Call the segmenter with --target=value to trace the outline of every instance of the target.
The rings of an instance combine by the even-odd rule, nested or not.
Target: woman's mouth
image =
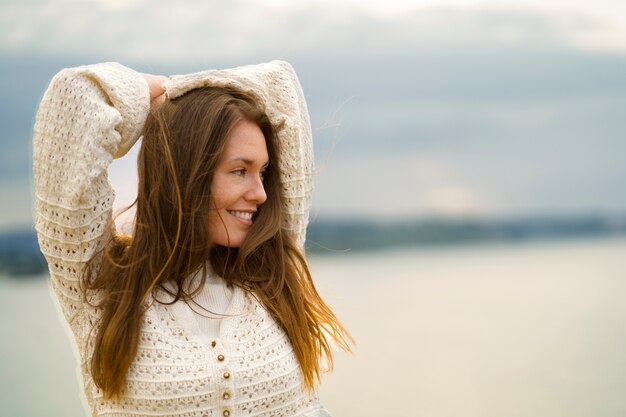
[[[252,224],[253,217],[255,213],[250,211],[244,211],[228,210],[228,213],[240,220],[245,224]]]

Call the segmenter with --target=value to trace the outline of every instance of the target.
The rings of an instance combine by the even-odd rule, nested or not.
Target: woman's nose
[[[250,189],[248,191],[246,195],[246,199],[250,201],[255,201],[257,205],[263,204],[267,199],[267,195],[264,188],[263,180],[260,176],[256,176],[251,179]]]

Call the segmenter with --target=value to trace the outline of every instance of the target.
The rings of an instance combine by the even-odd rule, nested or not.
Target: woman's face
[[[240,247],[244,241],[253,223],[256,211],[267,199],[263,183],[263,175],[269,161],[265,138],[261,130],[255,123],[244,120],[236,124],[227,139],[224,151],[220,158],[215,171],[211,188],[211,199],[209,217],[209,237],[213,246],[218,245],[230,247]]]

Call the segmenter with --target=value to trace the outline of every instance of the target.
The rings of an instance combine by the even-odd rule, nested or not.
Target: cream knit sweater
[[[34,166],[37,216],[36,223],[40,245],[49,265],[54,293],[72,332],[79,352],[86,397],[93,416],[325,416],[315,393],[306,391],[298,363],[286,334],[254,296],[235,286],[224,317],[220,321],[218,337],[210,338],[201,329],[190,307],[181,301],[169,306],[154,302],[145,314],[138,354],[127,375],[127,395],[121,400],[107,402],[89,375],[87,366],[93,347],[93,336],[100,312],[84,301],[79,288],[79,278],[86,262],[103,247],[103,238],[111,217],[114,194],[107,177],[107,170],[113,158],[124,155],[140,135],[150,106],[147,82],[137,73],[114,62],[63,70],[54,77],[41,102],[34,129]],[[286,197],[284,227],[303,246],[311,194],[312,152],[309,116],[297,77],[289,64],[275,61],[266,64],[173,77],[164,86],[169,97],[174,98],[192,89],[207,85],[230,85],[253,93],[275,126],[280,126],[277,135],[281,143],[282,183]]]

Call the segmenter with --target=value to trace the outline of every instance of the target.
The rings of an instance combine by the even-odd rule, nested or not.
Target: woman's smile
[[[228,210],[228,213],[235,217],[239,220],[244,224],[252,226],[253,222],[253,217],[255,213],[255,211],[246,211]]]

